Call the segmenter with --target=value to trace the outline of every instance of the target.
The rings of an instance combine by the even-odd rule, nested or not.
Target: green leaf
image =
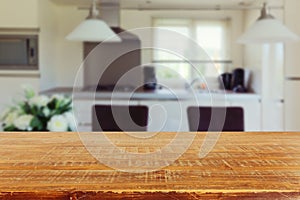
[[[35,116],[31,121],[30,125],[33,129],[34,130],[40,131],[44,129],[44,126],[42,122],[39,118]]]
[[[47,106],[50,110],[54,110],[56,105],[56,101],[58,101],[56,99],[52,99],[47,105]]]
[[[32,109],[28,103],[29,102],[25,102],[21,104],[20,103],[21,111],[22,109],[24,113],[28,114],[32,114]]]
[[[35,95],[35,93],[33,89],[31,88],[27,88],[27,90],[26,88],[24,92],[25,94],[25,98],[28,99],[33,98]]]
[[[69,111],[72,109],[71,104],[72,104],[71,100],[67,100],[69,101],[64,102],[61,104],[60,105],[54,112],[53,115],[59,115]]]
[[[58,100],[56,100],[55,109],[59,109],[60,106],[62,102]]]
[[[44,113],[43,113],[42,109],[37,109],[36,112],[36,116],[40,117],[44,117]]]
[[[3,129],[5,131],[9,131],[7,132],[12,131],[18,131],[18,129],[13,125],[9,125],[11,126],[8,126]]]

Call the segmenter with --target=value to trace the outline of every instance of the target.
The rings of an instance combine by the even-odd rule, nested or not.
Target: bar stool
[[[147,130],[148,118],[148,106],[124,105],[94,105],[92,111],[92,131],[114,131],[112,132],[127,131],[132,132],[145,131]]]
[[[244,115],[243,108],[239,107],[188,107],[187,111],[188,117],[189,127],[190,131],[228,131],[233,132],[244,131]]]

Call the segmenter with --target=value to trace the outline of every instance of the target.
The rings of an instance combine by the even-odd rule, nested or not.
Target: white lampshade
[[[116,34],[113,31],[104,21],[100,19],[99,14],[99,12],[96,5],[97,1],[98,0],[93,0],[92,4],[89,11],[89,15],[86,19],[86,20],[79,24],[66,38],[66,39],[74,41],[96,42],[121,42],[121,38]]]
[[[261,11],[261,15],[257,21],[236,41],[244,44],[257,43],[261,44],[266,43],[272,43],[285,42],[283,43],[295,41],[299,39],[298,35],[297,35],[291,31],[278,20],[276,19],[271,15],[267,13],[267,8],[266,3],[265,3]]]
[[[87,19],[79,24],[66,38],[66,39],[74,41],[78,41],[97,42],[103,42],[101,41],[108,42],[121,42],[121,38],[116,34],[113,31],[103,20],[99,19],[95,19],[91,18],[93,19]]]
[[[285,42],[289,42],[298,40],[299,38],[296,34],[292,32],[286,27],[278,20],[274,19],[263,19],[255,22],[238,40],[239,43],[245,43],[243,44],[252,43],[270,43]]]

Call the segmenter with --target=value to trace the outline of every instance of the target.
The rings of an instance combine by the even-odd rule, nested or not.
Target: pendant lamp
[[[96,0],[93,0],[89,13],[89,16],[74,29],[66,38],[68,40],[75,41],[96,42],[121,42],[121,38],[116,34],[113,31],[104,21],[100,19],[99,15],[99,11],[97,9],[96,4]]]
[[[291,42],[295,41],[299,39],[298,35],[297,35],[291,31],[278,20],[276,19],[271,15],[267,12],[267,5],[265,2],[261,11],[261,15],[257,20],[236,42],[245,44],[256,43],[261,44],[266,43]]]

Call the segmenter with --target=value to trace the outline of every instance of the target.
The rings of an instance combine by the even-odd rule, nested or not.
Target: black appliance
[[[220,80],[220,87],[221,89],[230,90],[232,89],[232,73],[223,73],[222,75],[221,73]]]
[[[242,93],[243,93],[247,92],[247,88],[246,90],[244,83],[245,75],[244,69],[240,68],[236,68],[238,69],[234,69],[232,73],[232,88],[233,92]]]
[[[144,66],[143,70],[144,72],[144,89],[147,90],[155,90],[157,86],[157,81],[155,73],[155,68],[152,66]]]

